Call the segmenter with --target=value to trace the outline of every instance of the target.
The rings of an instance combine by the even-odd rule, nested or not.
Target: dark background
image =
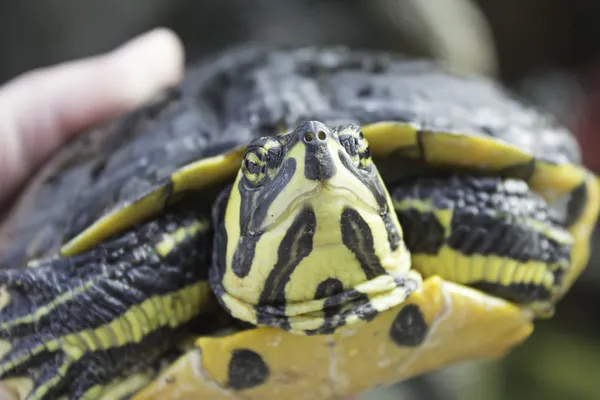
[[[157,26],[169,26],[185,41],[188,62],[226,46],[250,41],[292,44],[345,44],[355,47],[374,47],[441,59],[457,70],[495,76],[520,94],[552,112],[576,133],[584,147],[584,163],[600,173],[599,138],[600,116],[600,1],[588,0],[297,0],[216,0],[191,1],[137,0],[105,0],[101,2],[24,0],[16,1],[0,0],[0,83],[31,69],[110,50],[133,36]],[[600,252],[595,251],[587,271],[560,305],[553,320],[538,322],[533,337],[500,363],[470,363],[395,386],[371,392],[363,397],[374,399],[483,399],[490,400],[544,398],[548,400],[600,399],[600,267]]]

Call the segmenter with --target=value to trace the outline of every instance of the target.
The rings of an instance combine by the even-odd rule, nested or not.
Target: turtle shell
[[[522,179],[550,202],[562,201],[564,217],[576,237],[572,253],[574,273],[566,279],[571,283],[585,266],[589,253],[587,238],[595,217],[597,195],[595,179],[579,166],[580,152],[573,135],[550,116],[524,104],[493,81],[485,78],[452,74],[430,61],[408,59],[384,52],[351,50],[341,47],[276,49],[258,46],[231,49],[208,59],[191,69],[182,83],[143,108],[77,139],[63,149],[33,181],[0,229],[0,266],[21,265],[28,260],[53,254],[66,244],[67,255],[91,246],[108,235],[160,210],[167,200],[164,196],[172,190],[172,175],[187,164],[243,146],[253,137],[278,133],[311,118],[329,124],[352,122],[362,124],[376,156],[378,168],[385,180],[397,178],[398,173],[420,173],[423,167],[460,168]],[[218,166],[211,172],[196,171],[207,178],[189,179],[196,185],[214,183],[224,179],[238,167],[227,161],[222,175]],[[134,201],[137,205],[121,211],[108,228],[101,224],[88,228],[102,217]],[[189,168],[175,175],[184,180],[196,170]]]
[[[373,124],[372,146],[382,155],[396,151],[396,163],[407,157],[419,157],[427,163],[481,169],[529,179],[549,199],[568,192],[582,182],[582,172],[570,167],[580,161],[579,149],[571,133],[548,116],[523,105],[494,82],[483,78],[451,75],[432,62],[408,60],[384,52],[354,51],[343,48],[274,49],[266,47],[245,47],[229,50],[200,63],[189,71],[183,82],[144,107],[76,139],[62,149],[33,180],[4,223],[0,235],[0,266],[14,265],[55,252],[105,214],[165,185],[173,173],[191,162],[232,150],[249,142],[253,137],[274,134],[294,127],[306,120],[318,120],[328,124],[355,122],[365,126]],[[394,122],[396,143],[387,135],[388,130],[383,122]],[[454,157],[444,158],[449,140],[455,148]]]
[[[493,81],[484,78],[452,75],[430,62],[408,60],[382,52],[355,51],[342,48],[277,49],[256,47],[232,49],[212,58],[191,69],[182,83],[149,105],[77,139],[62,150],[32,182],[6,220],[0,233],[0,266],[14,266],[58,252],[69,257],[88,249],[109,237],[157,213],[192,189],[212,196],[211,188],[231,182],[239,167],[244,145],[257,136],[272,135],[292,128],[308,119],[331,124],[358,122],[371,145],[373,158],[386,181],[432,169],[454,169],[522,179],[551,203],[566,199],[563,216],[575,240],[572,282],[587,263],[589,235],[597,217],[600,200],[596,179],[579,165],[579,150],[571,133],[548,116],[518,101]],[[433,277],[405,303],[380,314],[376,319],[358,328],[347,327],[334,334],[304,337],[269,328],[257,328],[218,338],[201,337],[184,356],[135,397],[139,399],[164,398],[176,399],[195,398],[201,393],[213,398],[333,398],[358,392],[375,385],[397,381],[460,360],[476,357],[499,357],[531,333],[531,315],[506,301]]]
[[[300,336],[272,328],[253,329],[222,337],[200,337],[194,347],[164,371],[148,386],[136,395],[132,400],[192,400],[200,398],[221,399],[285,399],[304,400],[345,398],[376,386],[394,383],[461,361],[472,359],[496,359],[527,338],[533,330],[526,314],[513,305],[497,298],[433,277],[424,282],[422,290],[414,293],[401,305],[384,312],[368,323],[355,328],[344,327],[330,335]]]

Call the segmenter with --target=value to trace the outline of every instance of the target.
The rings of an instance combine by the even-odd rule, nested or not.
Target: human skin
[[[161,90],[176,83],[182,78],[184,70],[184,50],[180,40],[171,30],[160,28],[133,39],[111,52],[93,57],[73,61],[24,73],[0,87],[0,216],[2,208],[40,164],[69,139],[91,126],[139,106]],[[15,393],[9,392],[0,382],[0,400],[18,400]]]
[[[0,208],[6,203],[40,164],[61,145],[90,126],[134,108],[147,100],[156,93],[180,80],[184,69],[184,51],[180,40],[170,29],[158,28],[135,38],[109,53],[68,62],[24,73],[0,87]]]
[[[137,37],[108,53],[27,72],[0,86],[0,216],[3,208],[40,164],[64,143],[90,126],[139,106],[161,90],[176,83],[181,79],[184,69],[184,51],[180,40],[171,30],[159,28]],[[15,396],[0,384],[0,399],[17,400]]]

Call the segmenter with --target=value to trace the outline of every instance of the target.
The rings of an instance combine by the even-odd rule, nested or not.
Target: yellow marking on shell
[[[253,400],[272,398],[299,400],[323,399],[330,400],[354,396],[377,385],[386,385],[466,360],[476,358],[495,359],[501,357],[528,337],[532,330],[530,315],[506,301],[433,277],[424,282],[422,290],[414,293],[403,303],[381,313],[368,324],[342,327],[332,335],[301,336],[272,328],[257,328],[218,338],[200,337],[197,341],[197,348],[188,352],[166,370],[150,385],[134,396],[132,400],[190,400],[201,398],[220,400],[240,399]],[[229,365],[234,349],[248,349],[258,353],[270,370],[268,378],[263,384],[239,392],[227,387]],[[423,344],[417,347],[398,346],[389,337],[390,328],[396,316],[408,305],[419,308],[428,327],[433,327]]]
[[[362,127],[362,131],[364,135],[368,140],[371,148],[371,152],[375,158],[380,157],[386,157],[390,155],[395,151],[399,149],[412,149],[414,158],[420,158],[420,152],[418,148],[417,135],[418,129],[416,125],[393,122],[382,122],[368,125]],[[410,152],[407,156],[411,156]]]
[[[246,146],[241,146],[225,154],[219,155],[201,160],[190,164],[180,169],[173,174],[171,179],[174,185],[174,192],[177,193],[187,190],[203,188],[235,176],[239,169]]]
[[[425,150],[426,161],[434,163],[438,161],[451,164],[456,167],[470,167],[474,166],[482,170],[489,170],[496,171],[510,166],[531,163],[532,155],[526,153],[510,144],[498,140],[494,140],[484,136],[471,136],[469,137],[459,134],[424,131],[420,133],[421,144]],[[461,149],[460,153],[452,155],[452,149]]]
[[[168,256],[172,252],[174,248],[188,238],[194,236],[199,232],[206,230],[208,227],[208,222],[204,221],[196,221],[189,225],[183,226],[171,233],[163,235],[162,239],[155,247],[158,254],[163,257]]]
[[[119,206],[114,210],[106,214],[62,247],[60,255],[67,256],[75,255],[90,249],[97,244],[122,231],[160,212],[168,202],[171,196],[188,190],[204,188],[234,177],[239,169],[245,146],[235,149],[225,154],[215,156],[191,163],[174,172],[171,176],[170,183],[160,186],[144,195],[134,202]]]
[[[533,155],[512,145],[487,136],[480,137],[448,132],[419,132],[419,126],[394,122],[380,122],[363,127],[362,131],[369,141],[375,162],[381,158],[389,157],[395,151],[402,151],[403,156],[416,159],[424,159],[431,166],[466,167],[479,171],[493,173],[499,170],[509,170],[513,167],[533,162]],[[557,294],[556,300],[564,295],[584,269],[589,259],[589,240],[600,209],[600,186],[596,177],[585,169],[575,165],[567,164],[557,165],[540,160],[535,160],[532,174],[528,181],[530,188],[551,203],[576,189],[581,183],[585,182],[588,194],[588,199],[581,217],[568,229],[574,239],[571,254],[571,266],[565,277],[561,293]],[[514,178],[522,178],[516,174]]]
[[[405,157],[417,159],[424,159],[431,166],[465,167],[479,171],[493,173],[497,171],[531,163],[534,158],[533,154],[501,140],[487,136],[475,136],[454,132],[443,132],[421,131],[417,125],[391,122],[380,122],[362,127],[362,131],[369,141],[374,160],[387,157],[400,150]],[[533,173],[528,182],[532,189],[551,202],[567,194],[580,184],[584,179],[585,173],[581,168],[570,164],[555,165],[541,160],[535,160],[535,166]]]
[[[530,188],[551,202],[555,199],[559,198],[572,191],[584,181],[587,173],[584,169],[576,165],[566,164],[555,165],[546,162],[538,161],[535,167],[535,172],[528,182]]]
[[[160,212],[164,207],[167,199],[170,194],[168,186],[162,186],[156,190],[134,202],[123,206],[108,214],[100,218],[94,223],[80,234],[65,244],[61,250],[61,255],[66,257],[75,255],[90,249],[97,244],[122,231],[142,221],[147,218]]]
[[[226,293],[220,296],[234,317],[256,324],[257,318],[254,306],[259,302],[267,277],[279,260],[279,246],[297,216],[305,207],[310,206],[314,213],[316,220],[312,251],[296,266],[285,287],[286,311],[293,332],[301,333],[305,330],[319,328],[323,323],[323,299],[314,300],[317,287],[324,279],[333,278],[340,280],[345,290],[363,285],[367,279],[356,256],[343,243],[340,225],[340,217],[344,209],[349,208],[358,212],[371,229],[375,253],[384,269],[396,276],[404,276],[410,268],[410,256],[402,243],[396,251],[391,251],[384,222],[375,195],[351,172],[342,164],[338,154],[342,147],[335,140],[329,140],[328,150],[337,172],[328,182],[327,187],[321,187],[319,183],[305,177],[305,159],[306,145],[300,141],[290,148],[284,156],[283,163],[290,158],[296,159],[296,170],[290,181],[271,204],[261,228],[262,233],[257,243],[249,273],[241,278],[234,274],[231,265],[240,235],[239,213],[241,202],[238,182],[244,175],[239,172],[227,205],[225,225],[228,235],[226,254],[227,266],[222,280]],[[365,293],[380,296],[379,304],[386,304],[388,308],[404,300],[394,291],[398,285],[389,275],[369,286]],[[392,221],[401,234],[401,229],[394,214]],[[392,210],[391,201],[386,191],[388,206]],[[355,317],[351,315],[350,320],[354,321]]]

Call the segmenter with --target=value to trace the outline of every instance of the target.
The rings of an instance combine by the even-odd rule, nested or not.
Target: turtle
[[[571,132],[547,113],[525,102],[492,78],[454,73],[441,63],[381,50],[326,46],[297,47],[246,45],[214,53],[189,68],[184,79],[143,106],[80,135],[55,154],[29,183],[6,214],[0,233],[0,380],[24,400],[73,399],[192,399],[339,398],[431,371],[464,359],[500,357],[530,336],[535,319],[548,318],[588,263],[590,236],[600,208],[597,177],[581,165],[578,145]]]

